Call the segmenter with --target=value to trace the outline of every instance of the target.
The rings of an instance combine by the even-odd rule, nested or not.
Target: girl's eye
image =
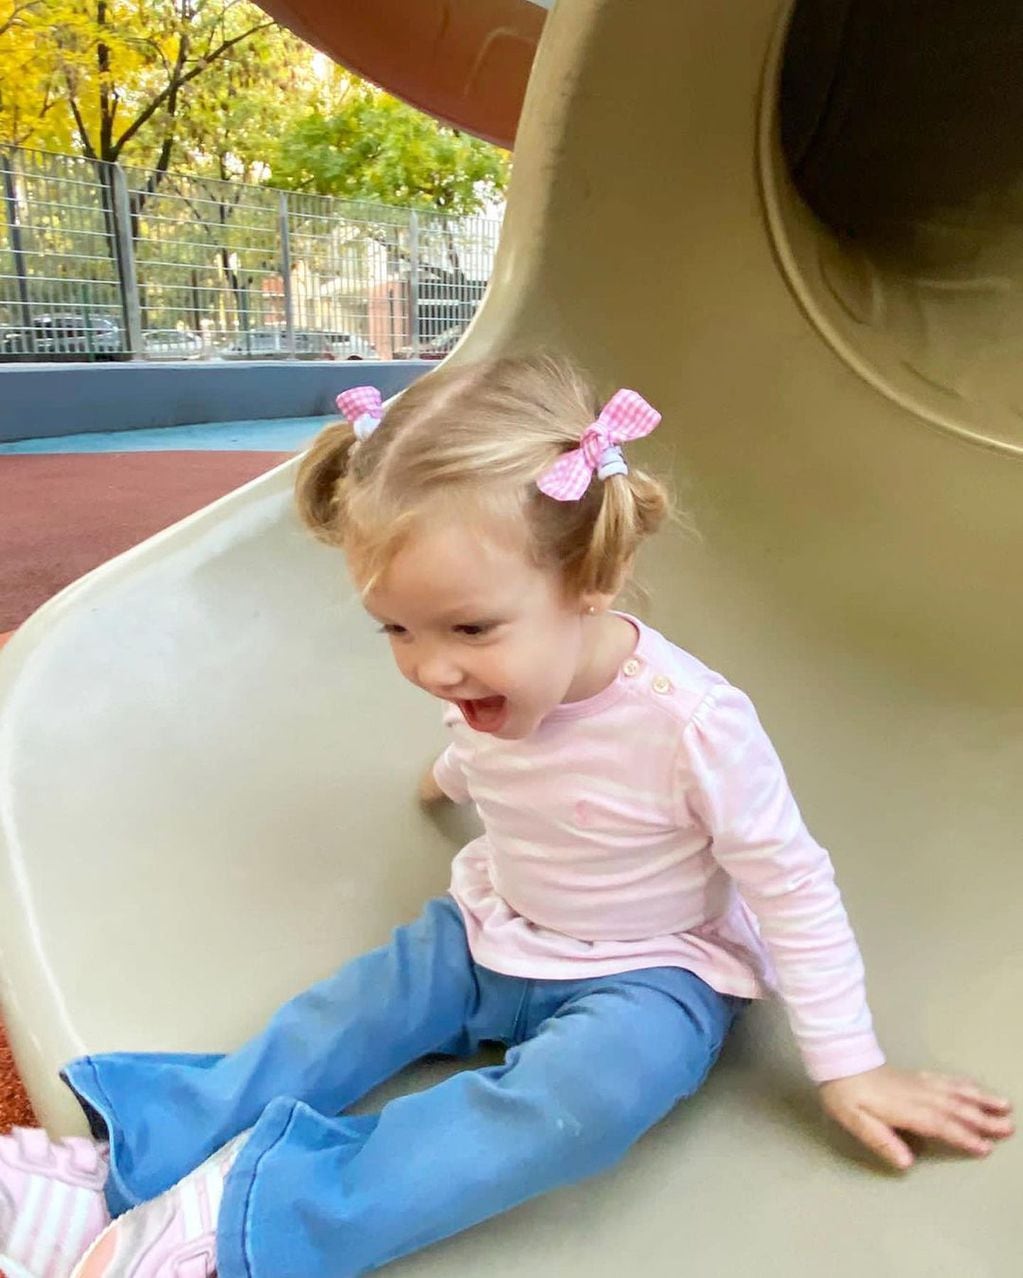
[[[456,626],[455,631],[467,637],[474,638],[483,637],[491,633],[496,627],[497,623],[487,622]]]
[[[379,633],[391,636],[400,636],[407,633],[404,627],[396,624],[386,623],[379,626]]]

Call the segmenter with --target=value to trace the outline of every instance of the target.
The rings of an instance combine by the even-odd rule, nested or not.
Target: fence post
[[[0,151],[0,163],[3,169],[4,198],[8,236],[12,254],[18,293],[19,307],[21,314],[20,326],[26,343],[31,340],[31,309],[28,288],[28,276],[22,239],[22,233],[17,200],[16,175],[16,151]]]
[[[292,356],[296,355],[293,297],[291,271],[292,273],[288,196],[286,192],[280,191],[278,198],[278,219],[280,250],[280,260],[279,267],[282,279],[287,351]]]
[[[419,225],[417,212],[413,209],[410,213],[409,232],[410,267],[410,294],[409,305],[410,313],[412,353],[414,358],[418,358],[420,351],[420,270]]]
[[[137,359],[143,352],[140,294],[132,231],[130,201],[125,173],[119,164],[114,163],[110,165],[116,260],[122,289],[122,300],[129,353]]]

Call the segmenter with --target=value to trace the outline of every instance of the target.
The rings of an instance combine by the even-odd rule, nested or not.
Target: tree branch
[[[152,37],[140,37],[125,41],[140,50],[150,50],[162,62],[164,71],[169,77],[172,73],[170,63],[157,40]]]
[[[16,4],[12,12],[0,25],[0,37],[6,34],[16,25],[23,14],[39,6],[42,0],[25,0],[25,2],[20,4]]]
[[[227,16],[231,9],[235,7],[242,0],[229,0],[220,10],[218,15],[216,24],[211,26],[208,33],[208,40],[206,50],[202,57],[208,57],[214,40],[218,32],[223,30],[226,24]]]
[[[162,181],[169,168],[175,137],[174,123],[177,107],[177,100],[181,73],[186,61],[190,42],[188,34],[183,34],[179,41],[178,50],[171,79],[172,90],[168,99],[168,112],[171,122],[162,144],[155,168],[148,180],[144,191],[138,193],[136,200],[136,215],[141,216],[146,204]]]
[[[116,103],[112,111],[110,100],[110,48],[101,37],[97,44],[97,66],[99,82],[100,128],[100,155],[104,160],[115,158],[111,150],[113,135],[113,122],[116,111]],[[106,27],[106,0],[99,0],[96,11],[96,23],[101,29]]]
[[[175,136],[171,133],[165,139],[155,169],[151,172],[144,189],[134,193],[132,202],[134,214],[137,218],[141,217],[148,201],[156,192],[163,179],[167,174]]]
[[[123,148],[154,115],[168,98],[202,73],[211,64],[232,48],[259,31],[275,25],[272,20],[268,20],[222,43],[217,49],[197,63],[191,70],[170,83],[154,98],[125,131],[118,140],[113,149],[113,158],[117,157]]]
[[[86,157],[92,160],[98,160],[97,155],[89,137],[88,131],[74,95],[74,90],[70,76],[65,68],[65,77],[68,88],[68,103],[73,114]]]

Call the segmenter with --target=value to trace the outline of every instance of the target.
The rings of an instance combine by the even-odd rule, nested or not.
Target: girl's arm
[[[897,1132],[903,1130],[941,1139],[967,1152],[981,1155],[1013,1131],[1010,1102],[986,1093],[970,1080],[902,1071],[887,1066],[874,1034],[866,997],[861,956],[839,894],[829,856],[806,830],[780,762],[747,696],[729,685],[720,685],[705,697],[685,729],[681,761],[687,811],[701,820],[711,836],[713,855],[736,883],[756,917],[778,974],[778,985],[805,1062],[827,1112],[876,1153],[897,1168],[907,1168],[913,1154]]]
[[[807,831],[777,755],[746,694],[723,683],[710,690],[684,729],[679,759],[679,782],[685,802],[678,819],[700,824],[710,837],[712,855],[735,883],[754,914],[776,972],[777,985],[808,1074],[817,1084],[877,1068],[886,1060],[875,1035],[866,995],[862,958],[837,886],[830,857]]]
[[[435,765],[431,765],[421,778],[418,787],[418,797],[421,804],[429,807],[448,800],[448,796],[438,783],[435,776]]]

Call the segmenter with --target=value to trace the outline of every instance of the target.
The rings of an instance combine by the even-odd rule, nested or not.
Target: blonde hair
[[[539,567],[558,567],[568,597],[577,598],[587,593],[614,594],[621,588],[641,541],[656,530],[671,508],[665,486],[630,463],[629,474],[593,481],[579,501],[559,502],[541,494],[535,482],[560,454],[578,447],[582,433],[602,407],[584,376],[566,359],[543,354],[501,358],[468,365],[443,367],[414,383],[387,411],[372,436],[359,444],[350,424],[329,425],[302,459],[296,483],[296,502],[302,521],[320,541],[344,550],[368,589],[402,546],[417,521],[440,502],[454,512],[503,514],[527,529],[530,554]]]

